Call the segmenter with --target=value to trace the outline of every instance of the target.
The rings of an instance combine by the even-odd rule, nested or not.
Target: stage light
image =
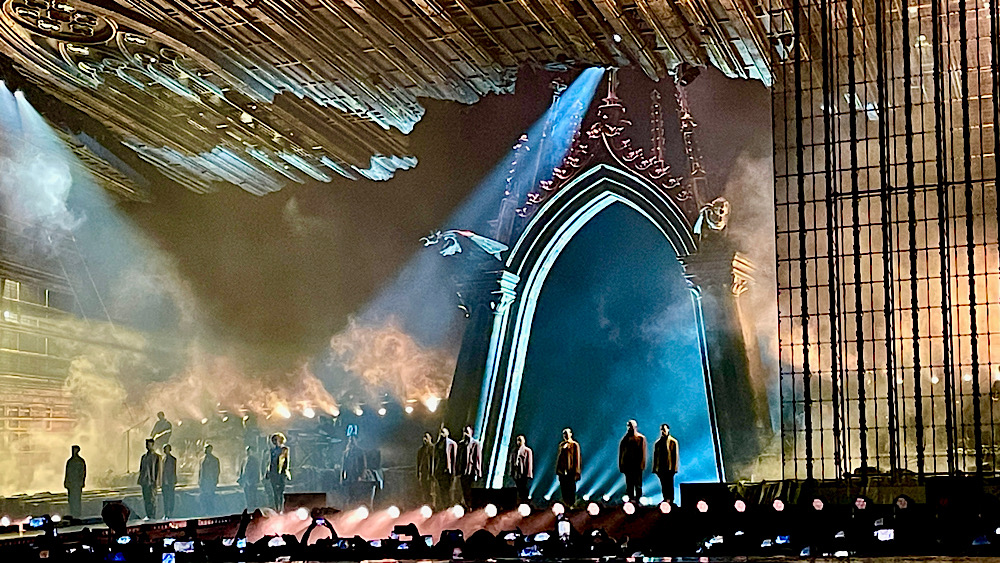
[[[484,511],[487,517],[490,518],[496,517],[498,513],[498,509],[494,504],[490,503],[485,506]]]
[[[659,505],[660,512],[664,514],[668,514],[671,512],[672,508],[671,503],[666,501],[662,501]]]
[[[600,512],[600,508],[598,504],[592,502],[588,504],[587,509],[588,514],[592,516],[597,516]]]
[[[331,416],[333,416],[335,418],[340,416],[340,410],[336,408],[333,408],[330,412]]]
[[[222,418],[222,422],[228,422],[229,418],[229,416],[223,416]]]
[[[780,512],[784,510],[785,506],[784,502],[780,499],[775,499],[772,504],[773,507],[775,511]]]
[[[623,503],[626,503],[631,501],[631,497],[630,499],[629,495],[623,495],[621,499]]]
[[[528,517],[531,513],[531,507],[527,504],[521,504],[518,508],[518,513],[523,517]]]
[[[432,413],[436,411],[440,404],[441,399],[437,397],[428,397],[424,402],[424,404],[428,410]]]
[[[51,520],[53,523],[57,523],[62,521],[62,516],[58,514],[54,514],[51,516]]]
[[[412,414],[414,411],[414,407],[411,405],[407,405],[404,409],[405,413],[408,414]]]
[[[384,407],[380,407],[377,412],[378,415],[381,416],[385,416],[387,412],[387,409]]]
[[[551,507],[553,514],[557,515],[561,515],[565,513],[565,506],[558,502]]]
[[[368,518],[369,512],[368,508],[364,506],[361,506],[356,509],[355,513],[359,519],[363,520]]]
[[[430,506],[425,505],[420,508],[420,513],[423,518],[427,519],[431,517],[433,513],[433,512]]]
[[[359,417],[362,416],[363,416],[364,412],[362,408],[361,407],[358,407],[354,410],[354,414]]]
[[[860,510],[865,510],[867,507],[867,501],[865,498],[861,497],[857,497],[854,503],[857,509]]]
[[[302,412],[303,415],[307,418],[314,418],[316,414],[314,409],[310,407],[305,407]]]
[[[450,510],[452,514],[455,518],[460,519],[464,517],[465,513],[465,508],[460,505],[455,505]]]
[[[635,505],[631,502],[626,502],[623,506],[623,508],[624,512],[628,515],[630,515],[634,514],[636,510]]]
[[[582,499],[585,501],[589,501],[591,497],[590,493],[583,495]]]
[[[551,494],[547,494],[544,496],[544,500],[548,501],[551,500],[552,495]]]
[[[208,418],[202,418],[200,422],[203,424],[203,425],[208,423]]]
[[[603,495],[603,500],[606,502],[610,501],[611,497],[611,495],[610,494],[607,494]]]
[[[10,516],[3,516],[0,520],[0,526],[6,527],[11,525],[11,521],[9,517]]]
[[[284,404],[280,404],[275,407],[274,412],[283,418],[287,419],[291,417],[291,413],[287,406],[283,405]]]
[[[390,517],[394,519],[399,518],[401,514],[401,510],[397,506],[393,505],[388,508],[387,512]]]
[[[823,510],[824,506],[825,506],[822,500],[818,498],[817,498],[812,501],[812,506],[816,511],[820,511]]]
[[[734,506],[735,510],[740,513],[744,513],[746,510],[746,503],[742,500],[740,499],[735,501]]]
[[[620,43],[622,40],[622,38],[620,34],[615,33],[615,34],[612,35],[612,38],[615,43]]]
[[[309,518],[309,512],[305,507],[301,507],[295,510],[295,515],[299,520],[304,521]]]
[[[708,508],[708,503],[704,500],[699,500],[696,505],[696,507],[698,511],[703,513],[707,512]]]
[[[905,510],[908,508],[909,502],[906,496],[901,496],[896,499],[895,503],[897,507],[901,510]]]
[[[648,497],[642,496],[644,497],[640,497],[639,502],[639,504],[643,506],[647,506],[651,504],[651,499]]]

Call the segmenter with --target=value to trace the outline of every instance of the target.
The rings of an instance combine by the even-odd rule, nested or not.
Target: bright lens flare
[[[428,397],[424,402],[425,407],[431,412],[436,412],[442,400],[438,397]]]

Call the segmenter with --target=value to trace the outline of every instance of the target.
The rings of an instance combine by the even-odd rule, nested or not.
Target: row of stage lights
[[[356,520],[365,520],[371,515],[369,509],[365,506],[359,506],[353,510],[352,515]],[[466,514],[466,509],[460,505],[456,505],[445,511],[456,519],[462,519]],[[516,511],[523,519],[528,517],[534,512],[530,505],[522,503],[517,507]],[[592,517],[598,516],[602,510],[601,506],[595,502],[589,502],[585,511]],[[490,503],[483,508],[484,514],[489,518],[494,518],[498,516],[499,510],[495,504]],[[565,515],[566,509],[562,503],[556,502],[549,509],[556,516]],[[302,521],[308,520],[311,512],[305,508],[297,508],[293,514]],[[386,514],[393,519],[399,518],[402,513],[400,508],[394,505],[386,509]],[[420,516],[426,520],[433,516],[433,509],[427,505],[423,505],[419,510]],[[625,502],[622,506],[622,510],[628,515],[636,513],[636,505],[631,502]],[[668,514],[673,510],[673,505],[668,502],[661,502],[658,506],[661,513]]]
[[[265,418],[279,417],[285,419],[291,419],[295,414],[287,405],[279,404]],[[383,404],[373,411],[367,410],[361,405],[354,407],[352,412],[354,416],[361,417],[370,412],[374,412],[381,418],[388,414],[388,408]],[[435,413],[440,403],[440,399],[431,398],[419,403],[430,413]],[[312,419],[319,414],[316,409],[310,406],[305,406],[297,411],[303,418]],[[408,415],[415,414],[417,401],[408,401],[402,411]],[[325,412],[334,418],[340,417],[342,413],[339,408],[335,407]],[[219,414],[221,422],[225,423],[232,419],[230,415],[223,412]],[[207,417],[202,417],[199,422],[204,425],[209,423],[211,419]],[[250,415],[242,415],[242,421],[248,420]],[[178,426],[182,426],[184,421],[179,419]]]

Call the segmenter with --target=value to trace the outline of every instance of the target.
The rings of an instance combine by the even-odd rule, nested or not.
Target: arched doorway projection
[[[562,427],[571,427],[583,448],[584,469],[577,488],[584,498],[620,498],[625,484],[615,462],[626,421],[634,417],[651,444],[657,438],[659,423],[668,422],[684,453],[676,483],[717,481],[717,474],[691,294],[682,267],[666,239],[651,222],[627,205],[613,202],[580,228],[555,261],[539,294],[527,350],[513,434],[525,433],[535,453],[532,498],[539,499],[555,494],[558,487],[551,452],[556,452]],[[648,471],[644,476],[644,490],[649,497],[660,497],[659,480]]]
[[[696,251],[696,242],[687,218],[670,197],[646,179],[628,170],[602,163],[582,172],[546,201],[533,216],[514,246],[499,277],[501,297],[496,307],[476,421],[476,434],[483,442],[485,454],[486,487],[502,488],[522,384],[525,359],[538,297],[547,275],[564,247],[584,225],[609,206],[616,203],[628,206],[652,223],[667,240],[677,257],[682,260]],[[716,418],[704,325],[698,293],[695,289],[692,302],[695,329],[699,337],[699,350],[705,389],[705,403],[712,429],[712,438],[717,478],[722,479],[725,474]]]

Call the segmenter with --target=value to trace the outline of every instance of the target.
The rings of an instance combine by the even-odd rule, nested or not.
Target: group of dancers
[[[423,443],[417,453],[416,476],[421,496],[440,510],[457,503],[469,508],[473,506],[472,491],[475,484],[482,476],[482,445],[473,435],[472,426],[466,425],[459,441],[452,440],[449,430],[442,425],[436,439],[429,431],[423,434]],[[647,439],[638,430],[636,420],[628,420],[626,431],[619,444],[618,466],[625,479],[627,497],[637,500],[642,497],[642,478],[647,466]],[[577,483],[582,475],[583,461],[580,443],[574,440],[571,428],[562,430],[562,439],[556,450],[555,472],[560,484],[562,502],[568,507],[577,503]],[[670,434],[669,424],[661,424],[659,437],[654,444],[652,456],[652,472],[660,481],[664,501],[674,502],[674,479],[679,467],[678,441]],[[508,472],[516,488],[518,502],[528,502],[530,483],[534,477],[534,456],[525,435],[518,434],[508,459]],[[453,492],[458,480],[461,498],[456,500]]]

